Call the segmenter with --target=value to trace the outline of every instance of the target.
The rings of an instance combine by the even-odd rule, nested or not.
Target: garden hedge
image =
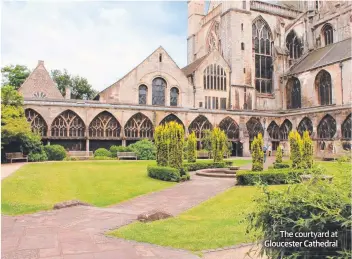
[[[274,164],[273,168],[276,169],[290,168],[290,165],[285,163],[274,163]]]
[[[181,179],[180,171],[177,169],[169,167],[155,166],[148,166],[147,171],[148,171],[148,175],[149,177],[157,179],[166,181],[179,182]]]
[[[129,146],[120,146],[114,145],[110,147],[111,156],[115,158],[116,158],[117,154],[117,152],[133,152],[133,149]]]
[[[111,152],[108,150],[104,148],[101,148],[97,149],[94,153],[94,157],[111,157]]]
[[[49,160],[60,161],[65,159],[66,155],[66,151],[64,147],[60,145],[46,145],[48,146],[44,146],[45,153],[46,153],[48,161]]]
[[[184,162],[184,167],[185,167],[187,171],[195,171],[203,169],[214,168],[224,168],[232,165],[232,161],[220,162],[205,162],[201,161],[203,162],[185,163]]]
[[[300,182],[299,176],[303,174],[309,174],[309,170],[303,169],[293,169],[289,168],[289,169],[283,168],[285,169],[269,169],[265,171],[238,171],[236,175],[237,179],[237,185],[254,185],[258,183],[266,184],[271,185],[279,184],[296,183]]]

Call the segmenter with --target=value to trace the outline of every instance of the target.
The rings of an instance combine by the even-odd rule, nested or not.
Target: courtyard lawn
[[[147,176],[146,166],[150,164],[155,164],[155,161],[81,161],[76,162],[51,162],[25,165],[12,175],[2,181],[2,213],[7,214],[19,214],[35,212],[41,210],[51,209],[55,203],[67,200],[77,199],[98,206],[107,206],[147,193],[159,190],[176,184],[153,179]]]
[[[110,235],[127,239],[184,249],[195,251],[224,247],[253,241],[253,236],[246,234],[246,225],[245,216],[255,209],[254,197],[262,191],[256,186],[239,186],[234,187],[219,195],[174,218],[148,223],[143,223],[137,222],[108,233]],[[351,170],[351,164],[347,163],[338,164],[337,162],[316,162],[327,169],[327,175],[334,175],[334,181],[342,181],[339,169]],[[277,186],[270,186],[271,189],[287,188],[284,184]]]

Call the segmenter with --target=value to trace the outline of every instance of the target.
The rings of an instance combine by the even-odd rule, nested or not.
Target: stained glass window
[[[211,90],[217,90],[226,91],[227,87],[226,86],[226,73],[224,69],[220,66],[215,64],[211,64],[206,68],[204,70],[203,83],[204,89]]]
[[[89,137],[92,138],[119,138],[120,136],[121,128],[120,124],[114,116],[110,113],[106,111],[104,111],[96,116],[92,121],[89,126]]]
[[[139,104],[145,105],[146,103],[147,105],[147,86],[143,85],[140,85],[139,88]]]
[[[165,80],[161,78],[155,78],[152,83],[152,105],[157,105],[164,106],[165,104],[165,93],[166,85],[167,85]]]
[[[292,109],[301,108],[301,88],[299,79],[294,77],[294,78],[289,79],[289,80],[287,84],[287,91],[286,89],[287,96],[286,94],[287,100],[287,107],[288,109]]]
[[[179,91],[176,87],[172,87],[174,88],[171,88],[170,93],[170,106],[176,106],[178,105]]]
[[[331,76],[327,71],[323,70],[317,74],[315,81],[316,87],[318,92],[320,105],[327,105],[332,104],[332,91]]]
[[[322,30],[324,39],[325,45],[328,45],[333,43],[333,29],[331,25],[330,24],[326,24],[323,28]]]
[[[303,46],[301,40],[299,39],[294,31],[295,30],[291,30],[286,39],[286,46],[289,51],[289,54],[291,59],[297,59],[301,57],[302,56]]]

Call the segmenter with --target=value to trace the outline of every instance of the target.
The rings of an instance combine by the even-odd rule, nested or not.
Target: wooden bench
[[[12,160],[26,160],[27,163],[28,161],[28,156],[23,154],[22,152],[15,152],[11,153],[5,153],[6,159],[8,162],[9,160],[11,164],[12,162]]]
[[[68,151],[68,157],[73,157],[81,159],[87,159],[91,157],[93,157],[93,151]]]
[[[333,178],[333,176],[325,175],[321,175],[317,177],[321,180],[328,181],[330,183],[332,182]],[[309,181],[314,177],[311,175],[301,175],[300,177],[303,182]]]
[[[209,153],[206,151],[197,151],[197,158],[202,159],[202,158],[205,159],[209,159],[210,157]]]
[[[135,158],[133,159],[137,160],[137,156],[136,153],[132,152],[117,152],[117,159],[119,160],[121,158]]]

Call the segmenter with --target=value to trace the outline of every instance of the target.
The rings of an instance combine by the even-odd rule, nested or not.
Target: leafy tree
[[[227,152],[227,141],[228,143],[227,137],[224,131],[217,127],[215,127],[211,132],[211,139],[212,153],[214,161],[215,162],[221,162],[223,159],[225,152]]]
[[[197,141],[196,136],[194,132],[193,132],[188,136],[187,143],[187,158],[188,162],[196,162],[196,149]]]
[[[260,132],[257,137],[255,137],[251,144],[252,162],[252,171],[263,171],[264,156],[263,147],[264,142],[263,141],[262,135]]]
[[[292,131],[289,133],[290,151],[290,159],[292,162],[292,167],[297,169],[302,167],[302,142],[300,134],[296,131]]]
[[[212,146],[211,141],[212,141],[211,136],[211,130],[204,130],[203,132],[204,136],[201,141],[202,141],[202,148],[209,152],[212,150]]]
[[[13,86],[16,90],[21,86],[30,74],[30,71],[26,66],[22,65],[10,65],[3,67],[1,70],[3,78],[3,85],[9,85]]]
[[[71,76],[71,74],[70,76],[65,68],[63,72],[61,71],[56,69],[51,71],[51,76],[57,85],[58,88],[62,95],[65,96],[66,91],[66,87],[72,87]]]
[[[313,164],[313,144],[308,131],[306,131],[303,133],[302,146],[302,166],[306,168],[312,168]]]
[[[276,158],[275,163],[282,163],[282,149],[280,145],[279,145],[276,152]]]
[[[11,105],[11,106],[15,107],[22,106],[23,104],[23,98],[13,86],[8,85],[1,87],[1,97],[2,105],[7,106]]]

